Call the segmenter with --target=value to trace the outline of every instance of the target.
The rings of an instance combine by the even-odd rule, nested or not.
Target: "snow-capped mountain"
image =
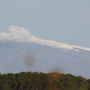
[[[37,37],[30,33],[29,30],[26,29],[22,27],[10,26],[10,28],[5,32],[0,32],[0,72],[3,73],[8,73],[13,72],[11,73],[26,71],[31,71],[46,72],[55,71],[53,70],[57,69],[65,73],[71,73],[77,75],[81,75],[90,78],[89,73],[90,75],[89,67],[90,69],[90,48],[78,46],[76,45],[72,45],[66,44],[59,42],[48,40],[44,40]]]
[[[72,49],[80,49],[90,51],[90,48],[83,47],[75,45],[70,45],[59,42],[48,40],[44,40],[37,37],[30,33],[29,30],[26,29],[22,27],[13,26],[9,26],[11,27],[8,29],[8,32],[0,32],[0,40],[3,41],[19,42],[26,42],[30,43],[31,42],[40,44],[48,46],[51,46],[55,48],[59,48]]]

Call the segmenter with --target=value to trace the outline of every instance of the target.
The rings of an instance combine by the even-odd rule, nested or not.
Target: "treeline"
[[[20,72],[22,73],[13,74],[9,73],[11,74],[0,74],[0,90],[90,90],[90,80],[88,80],[80,76],[77,76],[77,77],[73,75],[69,74],[65,74],[53,73],[41,73],[33,72],[35,73],[27,72]]]

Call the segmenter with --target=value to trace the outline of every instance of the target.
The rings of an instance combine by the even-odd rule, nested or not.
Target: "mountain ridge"
[[[90,49],[88,48],[75,45],[70,45],[54,41],[50,40],[44,40],[35,36],[26,29],[21,27],[19,27],[13,26],[15,27],[10,27],[9,31],[5,32],[0,32],[0,73],[14,73],[26,71],[39,72],[45,72],[45,73],[53,71],[58,70],[58,72],[69,73],[80,76],[81,75],[85,77],[89,77],[90,79],[90,70],[89,72],[90,64]]]
[[[74,50],[78,52],[80,51],[77,49],[87,50],[85,51],[90,51],[90,48],[86,47],[84,47],[76,45],[72,45],[59,42],[51,40],[44,40],[35,36],[31,33],[30,32],[30,31],[23,27],[19,27],[15,26],[11,25],[13,26],[10,26],[7,32],[0,32],[0,41],[4,41],[4,42],[8,41],[13,42],[21,42],[32,43],[36,43],[44,45],[49,46],[56,48],[62,48],[67,49]]]

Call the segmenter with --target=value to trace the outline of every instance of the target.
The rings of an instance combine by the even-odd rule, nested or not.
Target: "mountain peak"
[[[26,42],[31,43],[31,42],[40,44],[53,47],[56,48],[61,48],[68,49],[72,50],[79,51],[78,49],[80,49],[90,51],[90,48],[78,46],[77,45],[73,45],[65,44],[63,43],[50,40],[44,40],[37,37],[35,37],[32,33],[31,34],[29,30],[23,27],[19,27],[15,26],[11,25],[13,26],[10,26],[8,30],[5,32],[0,32],[0,40],[3,41],[19,42]]]
[[[28,30],[23,27],[19,27],[15,26],[11,25],[13,26],[10,26],[8,30],[5,32],[0,32],[0,40],[5,41],[14,41],[12,42],[17,41],[26,41],[34,36],[28,31]]]

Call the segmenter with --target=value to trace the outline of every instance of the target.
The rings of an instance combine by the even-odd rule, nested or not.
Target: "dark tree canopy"
[[[34,73],[28,72],[20,72],[22,73],[12,74],[13,73],[7,74],[0,74],[0,90],[90,90],[90,79],[88,80],[80,76],[77,76],[77,77],[73,75],[69,74],[65,74],[53,73],[46,73],[48,74],[35,72]]]

